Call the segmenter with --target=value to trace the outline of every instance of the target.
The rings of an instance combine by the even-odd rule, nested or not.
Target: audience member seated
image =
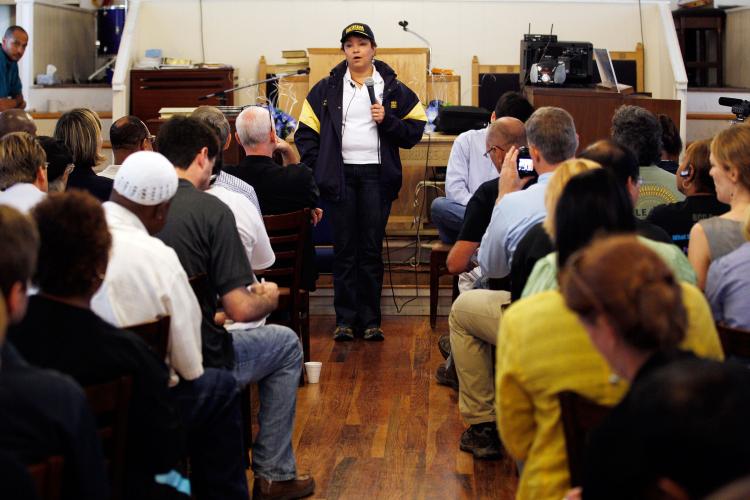
[[[35,205],[45,197],[48,190],[48,175],[46,154],[36,138],[25,132],[12,132],[0,138],[0,190],[0,204],[12,206],[21,212],[27,212]]]
[[[658,166],[669,173],[676,174],[683,145],[678,129],[670,117],[664,114],[657,115],[662,132],[661,141],[662,139],[662,149]]]
[[[133,153],[140,151],[153,151],[154,141],[155,137],[150,132],[145,124],[137,116],[125,116],[112,123],[109,134],[114,160],[114,164],[109,165],[96,175],[114,180],[118,170],[126,158]]]
[[[251,322],[264,317],[275,309],[278,303],[278,288],[273,282],[257,283],[247,288],[253,281],[252,270],[241,242],[231,210],[217,198],[201,191],[207,189],[215,159],[219,152],[219,141],[211,129],[196,118],[174,117],[160,127],[157,141],[160,151],[175,167],[179,180],[176,196],[172,200],[165,227],[156,236],[174,249],[188,276],[206,275],[208,279],[207,293],[198,299],[202,310],[202,346],[204,367],[231,370],[242,387],[252,382],[258,383],[260,397],[259,432],[254,444],[252,458],[255,477],[253,498],[266,498],[263,492],[270,492],[269,497],[299,498],[314,492],[314,482],[311,476],[298,476],[291,442],[296,402],[296,394],[302,362],[302,349],[296,334],[290,329],[276,324],[229,333],[221,326],[214,323],[218,297],[228,319],[239,322]]]
[[[133,390],[128,419],[128,436],[125,478],[127,498],[144,498],[153,486],[155,474],[168,472],[184,454],[183,431],[179,416],[167,390],[168,370],[141,339],[102,320],[90,310],[90,301],[102,282],[106,271],[111,239],[100,203],[87,192],[54,193],[34,207],[32,213],[37,223],[40,239],[39,255],[35,279],[40,292],[30,298],[26,318],[9,330],[9,337],[13,344],[30,363],[41,367],[54,369],[70,375],[83,386],[110,381],[122,376],[132,376]]]
[[[482,184],[474,193],[465,208],[466,212],[460,225],[460,231],[447,259],[446,263],[449,271],[454,274],[459,274],[476,266],[471,263],[481,240],[489,224],[494,206],[498,196],[499,188],[499,182],[496,177]],[[526,134],[523,122],[515,118],[509,117],[502,117],[493,122],[485,130],[486,142],[485,146],[488,156],[497,172],[501,171],[507,149],[511,146],[520,147],[526,145]]]
[[[677,187],[686,197],[684,201],[655,207],[649,214],[647,221],[657,225],[666,231],[670,236],[674,244],[678,246],[687,254],[689,243],[689,237],[690,231],[694,224],[700,220],[725,213],[729,210],[729,206],[717,200],[714,182],[709,173],[711,167],[709,159],[711,139],[693,142],[687,149],[683,164],[678,168],[676,177]]]
[[[750,241],[747,241],[738,248],[720,259],[713,262],[709,268],[705,292],[711,306],[716,321],[727,325],[731,327],[750,331],[750,307],[748,307],[748,297],[750,297]],[[746,239],[750,240],[750,210],[748,210],[743,229],[743,233]]]
[[[499,168],[490,156],[488,132],[488,127],[478,130],[469,130],[458,135],[454,140],[447,166],[445,181],[445,197],[436,197],[431,206],[431,220],[437,227],[441,241],[449,244],[455,242],[461,229],[468,203],[481,184],[498,177]],[[515,92],[506,92],[500,97],[490,118],[490,123],[504,117],[512,117],[524,123],[533,112],[533,107],[522,94]],[[504,155],[506,150],[495,144],[493,149],[500,149]],[[508,145],[512,141],[505,141],[504,145]]]
[[[36,267],[39,237],[33,222],[26,216],[9,206],[0,206],[0,307],[0,449],[25,465],[38,463],[49,456],[60,455],[64,461],[62,488],[60,498],[68,500],[80,499],[100,500],[109,496],[103,457],[93,418],[83,391],[72,379],[55,371],[39,369],[26,363],[5,337],[6,319],[11,325],[20,322],[26,313],[28,284]],[[3,497],[16,498],[3,482],[2,487]]]
[[[658,167],[657,164],[660,160],[662,147],[661,140],[662,131],[658,120],[654,114],[647,110],[637,106],[623,105],[616,110],[612,119],[612,140],[631,149],[637,157],[640,167],[639,172],[640,192],[635,209],[635,216],[644,220],[655,206],[682,201],[685,196],[677,190],[674,175]]]
[[[240,408],[236,381],[229,370],[203,368],[201,350],[201,309],[175,252],[158,239],[150,236],[162,229],[165,224],[170,202],[177,189],[178,179],[172,164],[158,153],[144,151],[130,154],[116,173],[111,200],[102,204],[112,238],[112,248],[108,267],[101,287],[92,300],[92,310],[105,320],[124,328],[153,321],[163,316],[170,316],[169,337],[165,362],[170,368],[170,386],[187,429],[193,493],[199,498],[248,498],[248,492],[242,456],[242,436]]]
[[[568,250],[571,241],[577,246],[581,246],[598,234],[627,233],[635,233],[634,218],[622,212],[622,207],[632,207],[628,195],[611,172],[605,169],[597,172],[589,172],[576,177],[565,186],[564,194],[557,199],[550,199],[550,209],[556,211],[545,220],[545,227],[551,235],[558,234],[565,234],[565,239],[561,242],[556,242],[558,250],[562,252]],[[692,284],[696,284],[696,276],[687,258],[674,244],[655,241],[638,235],[640,242],[658,254],[673,271],[678,279]],[[561,259],[559,253],[553,252],[538,261],[532,271],[522,293],[522,298],[557,287],[558,264]]]
[[[244,148],[246,156],[236,167],[227,167],[226,171],[253,186],[260,202],[260,208],[263,215],[272,215],[292,212],[310,207],[313,215],[312,223],[317,224],[323,214],[321,209],[317,208],[319,191],[310,168],[299,162],[299,156],[290,144],[276,136],[268,108],[257,106],[251,106],[242,111],[235,121],[237,139]],[[315,264],[315,250],[310,233],[305,243],[303,261],[302,282],[303,288],[314,292],[318,273]],[[283,166],[276,164],[273,159],[274,153],[279,154],[283,161]]]
[[[604,139],[596,142],[589,146],[577,156],[594,161],[613,172],[620,183],[627,191],[634,206],[637,206],[640,195],[640,185],[638,160],[630,149],[610,139]],[[635,217],[635,227],[639,235],[652,240],[668,243],[672,241],[668,233],[661,228],[643,219]]]
[[[64,192],[67,186],[69,176],[75,167],[72,156],[69,149],[63,142],[48,136],[40,136],[36,138],[46,153],[47,163],[48,192]]]
[[[112,187],[112,179],[96,175],[93,168],[105,160],[101,152],[103,139],[101,135],[102,125],[98,116],[94,111],[84,108],[78,108],[67,112],[62,115],[55,126],[54,137],[65,143],[73,156],[75,167],[68,179],[67,189],[75,188],[87,191],[103,202],[108,200]]]
[[[35,137],[37,132],[37,127],[31,115],[23,109],[17,109],[9,109],[0,113],[0,138],[11,132],[26,132]]]
[[[479,247],[479,257],[483,275],[493,278],[501,278],[509,273],[511,260],[517,243],[528,229],[545,216],[544,195],[549,180],[558,165],[575,154],[578,142],[573,121],[569,113],[559,108],[546,107],[537,109],[525,124],[526,135],[534,167],[539,176],[536,184],[522,191],[525,181],[519,178],[516,166],[518,149],[511,145],[505,156],[499,180],[499,192],[490,223]],[[451,350],[459,381],[459,409],[464,420],[469,426],[461,438],[460,449],[471,453],[477,458],[495,458],[501,456],[501,445],[497,435],[493,402],[493,395],[491,347],[496,344],[498,325],[504,308],[510,301],[509,291],[471,290],[461,294],[452,306],[449,319]]]
[[[653,456],[641,454],[651,443],[638,440],[643,432],[650,433],[646,428],[639,428],[640,423],[650,428],[651,422],[636,422],[642,411],[633,401],[634,396],[660,368],[678,360],[694,358],[691,354],[677,348],[685,339],[687,315],[683,303],[681,286],[662,258],[631,237],[617,236],[598,241],[571,256],[561,274],[561,288],[567,307],[577,315],[588,334],[592,344],[605,360],[614,374],[631,384],[627,394],[589,438],[583,492],[584,498],[651,498],[645,493],[648,487],[657,485],[658,477],[650,477]],[[696,397],[680,386],[681,399]],[[658,465],[663,473],[669,470],[675,462]],[[691,460],[700,460],[697,454],[689,453]],[[687,435],[683,439],[690,440],[703,437]],[[669,443],[670,448],[681,444]],[[717,449],[720,455],[726,451]],[[750,451],[744,452],[750,459]]]
[[[199,107],[194,110],[191,116],[200,120],[212,128],[219,138],[220,144],[222,151],[217,157],[214,168],[214,177],[212,181],[212,187],[219,187],[240,194],[249,200],[261,215],[260,206],[257,196],[253,187],[241,179],[224,171],[223,153],[229,149],[232,143],[232,139],[231,126],[225,115],[216,107],[204,105]]]
[[[256,197],[252,187],[243,181],[221,170],[222,151],[220,152],[215,162],[212,175],[213,181],[206,192],[218,198],[230,208],[236,220],[237,228],[251,266],[254,271],[268,269],[275,261],[275,257],[257,202],[257,196],[255,200],[256,206],[244,195],[237,188],[243,185]],[[222,112],[212,106],[200,106],[191,116],[199,120],[212,129],[219,139],[220,147],[223,143],[225,149],[231,143],[230,124]],[[259,327],[264,323],[264,319],[252,324]],[[251,326],[245,325],[240,324],[240,330]],[[239,324],[233,324],[232,328],[237,329]],[[218,183],[223,174],[224,182]],[[254,276],[253,282],[257,282]]]
[[[699,287],[704,288],[708,268],[711,263],[736,249],[744,243],[741,226],[747,211],[750,207],[750,126],[737,126],[728,128],[718,133],[712,141],[710,158],[711,164],[710,174],[714,181],[718,200],[729,205],[731,210],[723,214],[698,221],[690,231],[690,241],[688,249],[688,257],[697,274]]]
[[[515,302],[504,312],[498,337],[496,373],[496,399],[499,432],[506,448],[515,459],[524,462],[517,499],[561,498],[570,487],[562,425],[557,394],[562,391],[573,391],[601,405],[609,406],[617,403],[625,393],[627,383],[612,376],[606,363],[594,348],[577,316],[565,306],[562,294],[557,290],[547,290]],[[631,201],[625,191],[606,168],[580,174],[569,181],[555,210],[555,240],[558,250],[558,269],[563,269],[570,255],[589,243],[601,227],[634,230]],[[709,307],[700,291],[689,283],[681,282],[680,286],[687,313],[687,334],[681,346],[700,355],[720,359],[723,355]],[[600,191],[601,203],[580,208],[571,198],[578,198],[587,187]],[[570,207],[577,207],[578,225],[565,224],[565,219],[574,216],[566,211]],[[617,266],[632,276],[637,268],[619,261]]]

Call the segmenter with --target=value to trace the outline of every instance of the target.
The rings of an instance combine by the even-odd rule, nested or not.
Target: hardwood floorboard
[[[447,332],[447,318],[439,318],[436,331],[430,330],[428,317],[384,317],[382,324],[387,339],[381,343],[371,343],[358,339],[354,342],[334,343],[330,335],[336,323],[332,316],[313,316],[311,320],[311,359],[323,361],[320,384],[307,384],[299,390],[293,439],[299,472],[312,472],[317,484],[315,499],[464,499],[481,498],[512,499],[517,485],[515,465],[509,457],[498,461],[475,461],[470,455],[459,450],[458,442],[465,427],[458,412],[457,393],[435,383],[433,374],[442,360],[436,344],[440,332]]]

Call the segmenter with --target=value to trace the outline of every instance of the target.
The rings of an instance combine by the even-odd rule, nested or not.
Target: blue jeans
[[[278,325],[267,325],[257,328],[232,332],[235,357],[234,375],[241,388],[250,383],[257,383],[259,387],[260,410],[259,415],[259,432],[253,444],[252,459],[252,467],[255,475],[273,481],[285,481],[296,477],[296,467],[294,454],[292,448],[292,433],[295,416],[297,391],[303,360],[302,347],[296,334],[289,328]]]
[[[330,219],[333,228],[334,252],[333,272],[334,284],[334,304],[337,326],[364,328],[380,327],[381,322],[380,302],[384,269],[382,255],[383,240],[392,202],[382,196],[380,182],[380,165],[375,164],[361,165],[348,165],[344,165],[345,191],[341,201],[331,204]]]
[[[187,432],[191,471],[191,484],[193,492],[198,499],[248,499],[248,490],[244,464],[240,405],[237,381],[229,370],[206,368],[203,375],[197,379],[190,381],[181,380],[178,385],[170,390],[176,401]]]
[[[439,235],[441,241],[447,244],[455,243],[460,232],[466,210],[466,206],[454,201],[450,200],[444,197],[435,198],[431,206],[431,221],[437,227]]]

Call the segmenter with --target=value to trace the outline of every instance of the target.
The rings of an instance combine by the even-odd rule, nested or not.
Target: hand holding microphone
[[[377,101],[374,88],[375,84],[373,77],[368,77],[364,82],[368,92],[370,98],[371,104],[371,114],[374,121],[378,124],[382,123],[385,115],[385,108]]]

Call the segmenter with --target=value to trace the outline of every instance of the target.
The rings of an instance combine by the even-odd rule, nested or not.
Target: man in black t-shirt
[[[296,393],[302,362],[302,349],[296,334],[291,329],[277,325],[266,325],[230,333],[214,322],[218,298],[228,319],[237,322],[250,322],[262,319],[277,307],[279,291],[275,283],[253,283],[252,270],[241,242],[231,210],[217,198],[205,193],[219,148],[218,138],[208,126],[194,118],[174,117],[162,126],[158,135],[159,151],[175,166],[179,179],[178,190],[172,201],[165,228],[156,236],[174,249],[188,276],[206,275],[208,282],[204,295],[199,298],[203,315],[202,326],[204,366],[231,369],[240,385],[257,382],[260,388],[260,430],[253,447],[252,464],[255,475],[255,487],[289,498],[298,498],[314,492],[314,482],[311,476],[298,476],[291,442],[296,402]]]
[[[710,168],[710,139],[692,143],[687,149],[684,163],[678,168],[676,176],[677,188],[687,197],[683,201],[655,207],[648,216],[647,221],[660,227],[670,235],[672,242],[678,246],[687,254],[691,227],[700,220],[722,214],[728,211],[730,207],[718,201],[713,180],[709,174]]]

